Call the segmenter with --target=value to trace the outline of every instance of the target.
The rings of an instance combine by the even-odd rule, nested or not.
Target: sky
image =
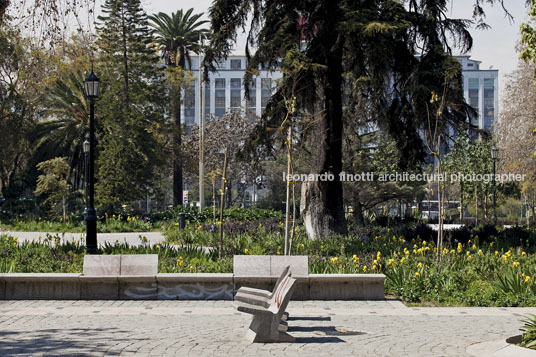
[[[468,54],[474,59],[482,62],[480,68],[487,69],[492,67],[499,70],[499,87],[501,91],[504,87],[506,75],[516,68],[519,54],[514,50],[520,38],[519,30],[520,25],[528,19],[525,0],[506,0],[507,8],[514,18],[513,24],[507,19],[501,6],[483,5],[487,16],[486,21],[492,29],[484,30],[470,29],[473,40],[473,48]],[[208,10],[213,0],[181,0],[177,1],[167,0],[141,0],[145,9],[148,14],[159,12],[171,13],[181,9],[194,8],[194,13],[204,13],[204,19],[208,19]],[[452,0],[449,5],[450,17],[470,19],[472,15],[474,0]],[[245,46],[245,35],[240,35],[235,49],[243,50]],[[96,15],[100,14],[100,7],[104,0],[95,0]],[[460,54],[458,51],[453,54]]]
[[[482,62],[480,68],[487,69],[491,66],[499,71],[499,82],[500,89],[504,88],[505,80],[505,75],[514,70],[517,64],[519,54],[515,50],[516,44],[520,38],[519,30],[521,23],[525,22],[528,18],[524,0],[509,0],[507,7],[508,11],[514,16],[513,24],[505,17],[503,9],[499,5],[494,6],[486,5],[484,7],[487,16],[486,21],[492,29],[484,30],[471,29],[471,34],[473,38],[473,48],[468,54],[474,59]],[[195,13],[203,12],[208,20],[208,10],[212,0],[183,0],[179,2],[174,2],[167,0],[144,0],[144,7],[148,13],[161,12],[171,13],[181,8],[185,9],[194,8]],[[450,17],[455,18],[461,18],[470,19],[473,11],[473,0],[454,0],[450,5]],[[240,36],[237,45],[237,49],[243,49],[245,44],[245,36]]]

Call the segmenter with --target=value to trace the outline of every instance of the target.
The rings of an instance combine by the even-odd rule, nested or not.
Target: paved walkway
[[[296,343],[268,344],[251,344],[243,339],[251,316],[236,312],[231,301],[0,301],[0,355],[71,355],[94,356],[110,355],[199,356],[405,356],[468,356],[467,347],[480,342],[502,339],[519,334],[520,321],[526,313],[536,313],[536,308],[407,308],[397,301],[366,302],[320,301],[292,301],[289,306],[289,333],[296,337]]]
[[[159,242],[164,242],[165,238],[161,232],[125,232],[123,233],[98,233],[97,238],[99,245],[104,244],[106,242],[112,244],[117,241],[121,243],[127,243],[130,245],[138,245],[143,244],[143,237],[147,238],[147,243],[153,245]],[[18,237],[19,242],[26,241],[38,241],[40,236],[43,240],[46,236],[47,232],[28,232],[2,231],[0,234],[7,234]],[[53,236],[57,234],[65,241],[71,241],[85,239],[85,233],[66,233],[48,232]]]

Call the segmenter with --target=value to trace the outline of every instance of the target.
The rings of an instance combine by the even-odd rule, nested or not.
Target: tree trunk
[[[361,203],[357,197],[354,200],[354,217],[357,225],[360,226],[365,226],[365,221],[363,213],[363,208]],[[358,196],[357,194],[354,196]]]
[[[183,206],[183,184],[182,165],[181,142],[182,131],[181,120],[181,110],[180,106],[181,100],[181,91],[180,84],[178,83],[176,78],[172,78],[171,83],[171,113],[174,126],[173,137],[173,206]],[[183,47],[179,48],[180,54],[178,66],[182,69],[184,69],[185,63],[185,52]]]
[[[347,228],[343,206],[343,188],[342,183],[339,179],[339,175],[342,170],[342,139],[343,131],[342,108],[342,44],[334,44],[331,51],[327,54],[327,78],[323,81],[319,81],[316,86],[317,90],[315,108],[315,122],[311,139],[311,154],[312,162],[311,169],[313,174],[331,174],[332,180],[323,181],[319,180],[304,182],[302,186],[302,197],[300,207],[309,239],[314,239],[347,233]]]

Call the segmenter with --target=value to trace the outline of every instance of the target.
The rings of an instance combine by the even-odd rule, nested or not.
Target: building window
[[[204,91],[204,100],[205,112],[205,116],[209,116],[211,114],[210,109],[211,92],[210,85],[210,80],[208,80],[205,82]]]
[[[271,79],[269,78],[262,78],[261,81],[261,107],[264,111],[264,109],[271,96]]]
[[[239,59],[231,59],[230,61],[231,69],[241,69],[241,60]]]
[[[494,85],[494,78],[484,78],[484,114],[483,112],[484,119],[484,129],[489,129],[492,127],[493,123],[495,109],[494,106],[494,94],[495,90]]]
[[[186,85],[184,92],[184,108],[185,124],[189,125],[193,124],[195,120],[195,80]]]
[[[223,78],[217,78],[219,79],[215,79],[215,111],[214,113],[216,118],[220,118],[225,112],[225,79]]]
[[[254,79],[250,82],[249,87],[249,99],[248,99],[246,104],[247,108],[247,116],[250,121],[254,121],[256,118],[256,79]]]
[[[241,105],[241,79],[239,78],[231,78],[231,82],[230,101],[230,107],[233,108],[239,108]]]

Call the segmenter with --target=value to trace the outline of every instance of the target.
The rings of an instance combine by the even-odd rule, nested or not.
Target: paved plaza
[[[528,313],[536,313],[536,308],[410,308],[395,300],[378,301],[292,301],[289,306],[289,333],[296,337],[296,343],[266,344],[251,344],[243,339],[251,316],[235,311],[232,301],[0,301],[0,356],[23,355],[65,355],[88,356],[118,355],[163,356],[301,356],[467,356],[467,347],[481,342],[497,340],[519,334],[520,320]]]

